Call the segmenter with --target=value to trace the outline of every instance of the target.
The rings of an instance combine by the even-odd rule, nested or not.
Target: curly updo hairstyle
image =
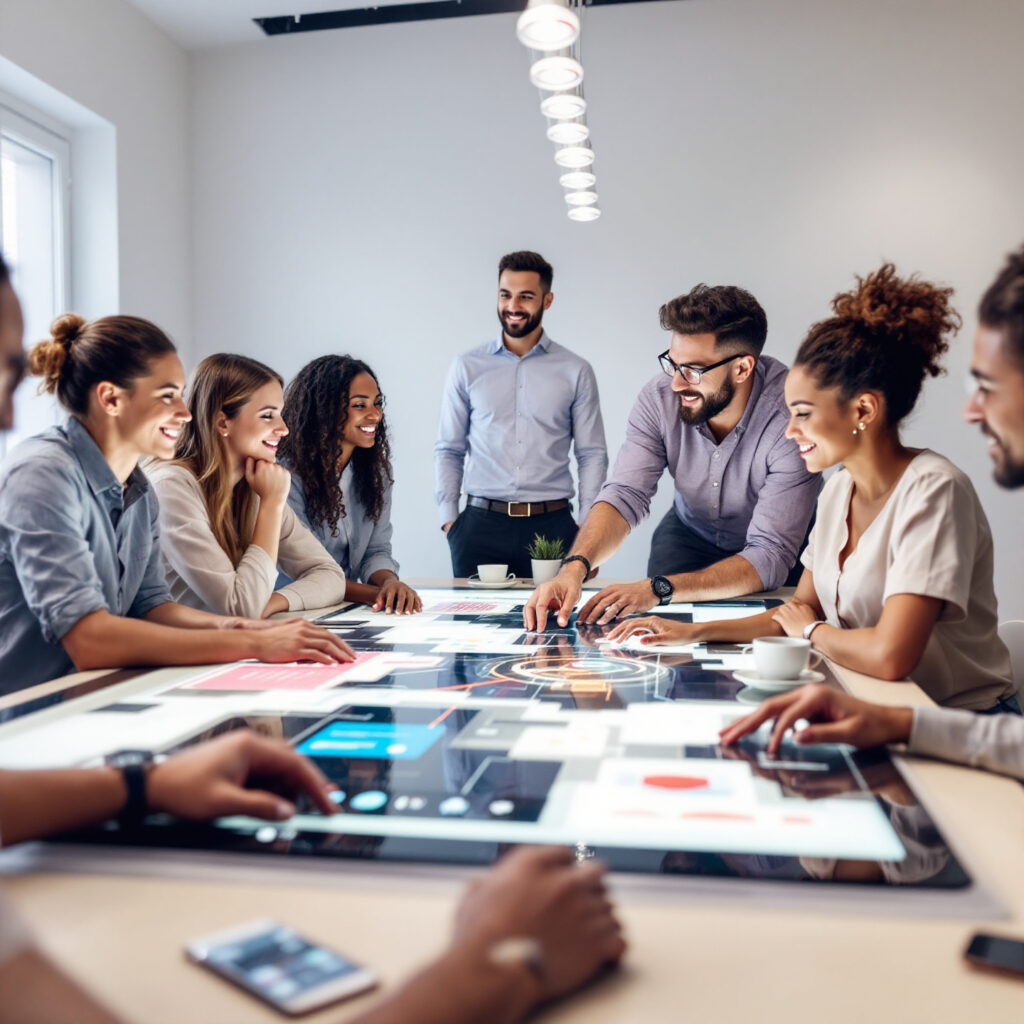
[[[838,388],[842,402],[848,402],[857,394],[872,390],[884,396],[887,423],[894,428],[909,414],[917,402],[925,377],[944,373],[940,360],[948,348],[948,336],[958,331],[962,320],[951,304],[952,288],[936,286],[915,276],[900,278],[891,262],[862,278],[857,276],[857,286],[851,291],[838,294],[832,301],[833,316],[812,326],[797,352],[795,364],[808,370],[822,388]]]
[[[136,380],[147,374],[153,359],[176,351],[175,346],[162,330],[147,320],[132,316],[110,316],[88,322],[78,314],[66,313],[56,319],[51,326],[51,337],[34,345],[29,354],[28,365],[31,374],[42,378],[40,390],[56,395],[62,406],[75,417],[83,419],[88,411],[90,394],[97,383],[108,381],[129,391]]]
[[[339,484],[338,462],[341,457],[343,428],[348,418],[348,405],[352,380],[361,373],[366,373],[379,383],[375,374],[366,363],[347,355],[329,355],[315,359],[300,370],[287,388],[282,414],[290,432],[279,444],[279,457],[300,480],[305,491],[307,516],[314,530],[326,523],[332,536],[337,536],[338,522],[346,513]],[[370,448],[356,448],[352,454],[353,492],[375,523],[383,513],[387,489],[393,482],[390,447],[386,418],[382,418],[377,428],[375,444]]]

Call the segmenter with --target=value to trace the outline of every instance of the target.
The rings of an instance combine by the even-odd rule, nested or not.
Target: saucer
[[[755,669],[751,671],[738,671],[732,672],[735,678],[748,686],[762,692],[784,692],[811,683],[822,682],[825,678],[823,673],[813,670],[806,670],[798,677],[787,679],[767,678],[760,675]]]
[[[518,578],[506,579],[494,583],[472,578],[467,579],[467,587],[493,590],[506,589],[519,585],[520,581]]]

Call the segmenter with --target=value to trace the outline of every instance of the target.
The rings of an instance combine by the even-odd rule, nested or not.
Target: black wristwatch
[[[124,824],[137,824],[147,815],[149,808],[146,787],[148,767],[163,759],[146,750],[125,749],[113,752],[105,757],[105,764],[119,769],[123,776],[127,793],[126,802],[116,817],[118,821]]]
[[[664,606],[671,602],[674,591],[674,587],[670,581],[664,576],[653,576],[650,581],[651,588],[658,599],[660,605]]]
[[[567,564],[576,561],[581,562],[585,568],[584,582],[590,577],[592,570],[591,563],[585,556],[578,554],[573,554],[562,559],[561,564],[563,567]]]

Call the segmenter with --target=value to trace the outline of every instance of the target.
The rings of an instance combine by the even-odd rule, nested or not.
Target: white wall
[[[119,311],[146,316],[168,330],[191,360],[192,295],[190,193],[190,57],[124,0],[4,0],[0,5],[0,55],[4,86],[75,128],[76,161],[73,180],[72,267],[74,304],[89,317]],[[111,134],[116,140],[116,161],[111,161]],[[107,186],[92,188],[90,180]],[[116,230],[116,240],[105,237]]]
[[[770,319],[768,352],[789,360],[808,324],[826,313],[829,297],[884,258],[955,286],[966,323],[944,379],[929,383],[907,439],[945,452],[971,473],[994,526],[1003,617],[1024,615],[1024,579],[1016,568],[1022,499],[994,488],[980,438],[959,423],[974,305],[1005,253],[1024,239],[1024,137],[1017,128],[1024,76],[1019,46],[1024,20],[1020,4],[995,0],[861,0],[694,0],[586,10],[583,57],[604,218],[593,224],[569,223],[512,14],[282,38],[195,55],[194,134],[195,327],[199,352],[242,349],[291,374],[306,360],[325,351],[348,351],[367,359],[382,377],[396,449],[396,549],[408,575],[445,574],[449,563],[432,504],[432,451],[440,389],[451,356],[495,333],[495,262],[510,248],[535,247],[554,263],[556,301],[546,320],[552,335],[591,359],[598,374],[610,446],[614,454],[632,399],[667,341],[657,326],[657,305],[700,281],[744,284],[762,300]],[[643,570],[650,531],[649,523],[634,535],[605,572],[633,577]]]

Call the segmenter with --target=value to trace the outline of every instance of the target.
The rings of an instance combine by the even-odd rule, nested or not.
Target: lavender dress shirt
[[[794,563],[809,523],[822,480],[806,470],[796,444],[783,436],[789,419],[783,392],[787,366],[770,357],[760,356],[755,365],[753,385],[747,407],[738,425],[719,443],[706,424],[691,426],[681,422],[679,397],[671,390],[671,379],[661,373],[643,386],[628,420],[626,438],[609,479],[596,498],[612,505],[634,529],[647,514],[662,473],[667,467],[675,484],[674,508],[681,521],[710,544],[742,555],[756,570],[766,591],[781,586]]]
[[[506,349],[500,338],[477,347],[457,357],[450,370],[444,390],[435,456],[436,497],[441,525],[457,518],[460,492],[497,500],[518,502],[556,500],[571,497],[575,490],[569,463],[570,445],[574,448],[579,480],[579,520],[585,516],[606,476],[608,461],[596,379],[590,364],[543,334],[536,346],[521,358]]]

